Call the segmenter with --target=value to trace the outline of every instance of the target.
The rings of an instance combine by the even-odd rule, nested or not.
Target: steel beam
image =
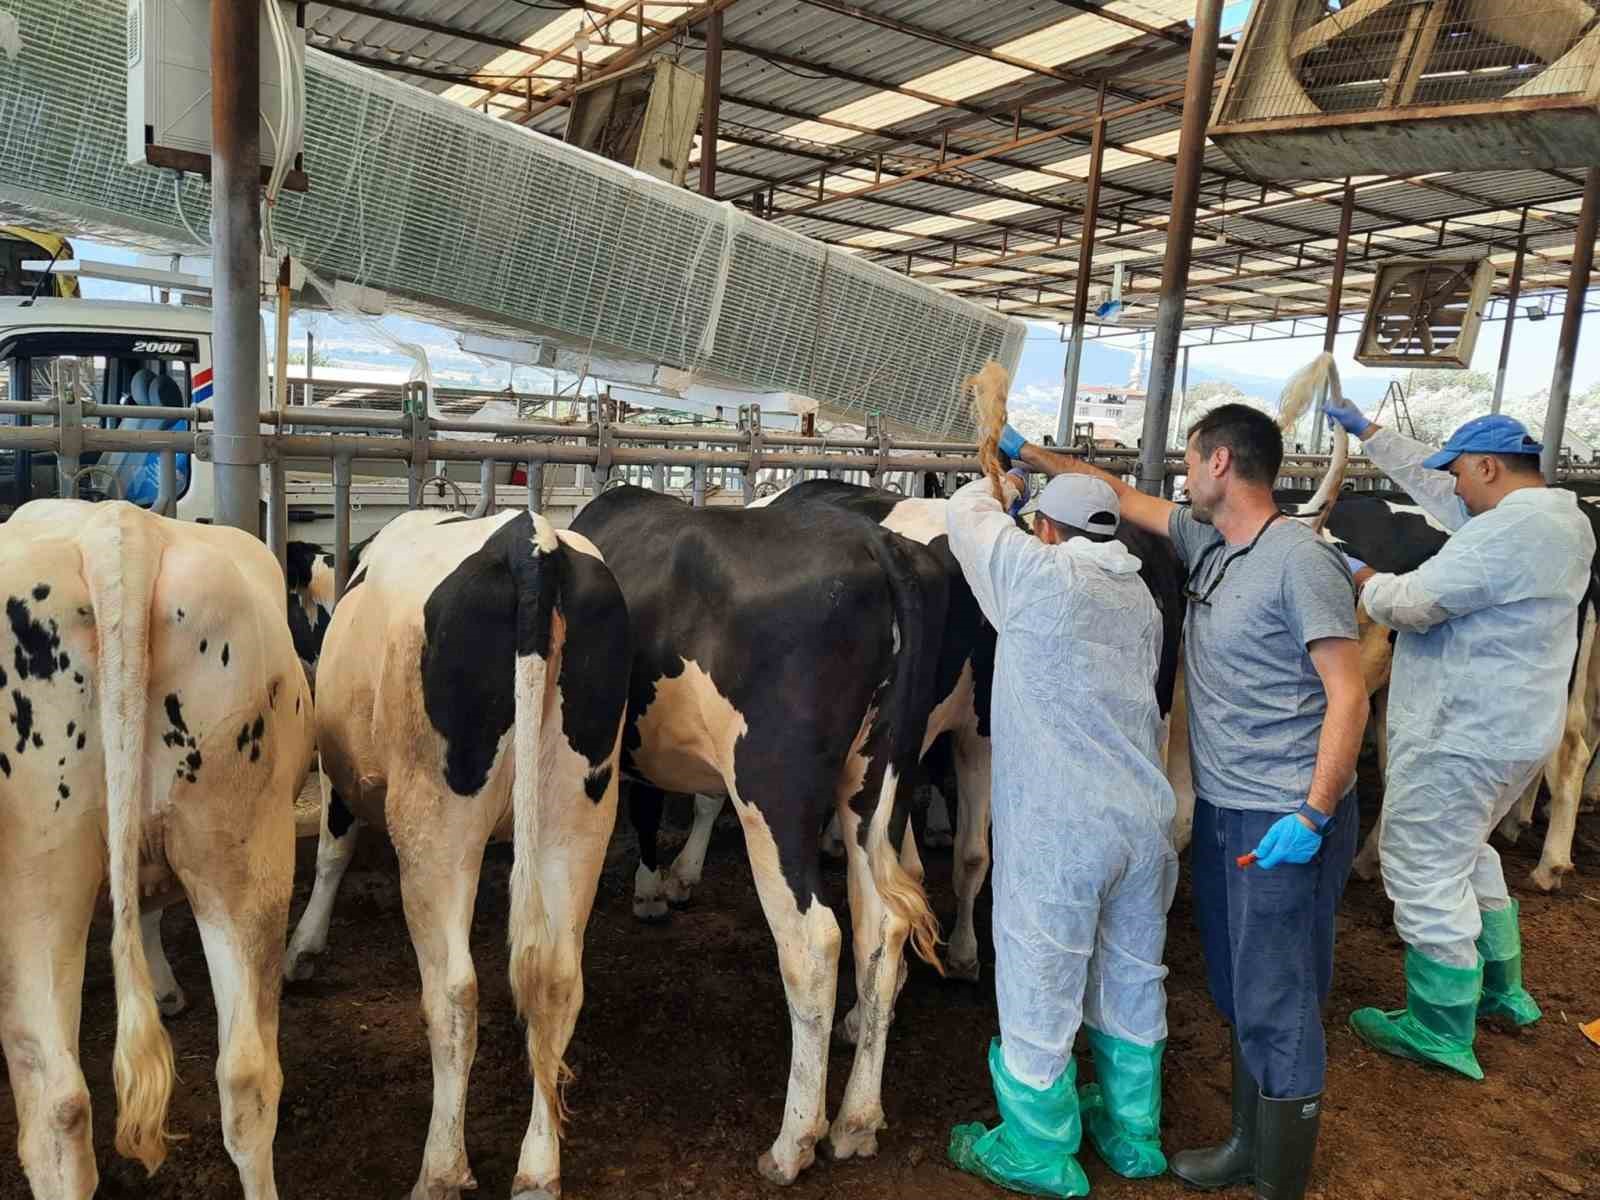
[[[700,171],[700,190],[704,196],[716,199],[717,152],[721,91],[723,15],[721,10],[714,10],[706,20],[706,40],[704,60],[704,93],[701,132]]]
[[[1519,236],[1517,252],[1510,280],[1506,321],[1503,329],[1494,390],[1491,407],[1491,413],[1499,413],[1502,408],[1509,359],[1521,290],[1523,271],[1528,239],[1525,235]],[[1524,208],[1518,232],[1526,229],[1527,212]]]
[[[261,357],[260,290],[260,177],[259,154],[260,61],[258,4],[253,0],[215,0],[210,4],[213,244],[213,353],[215,384],[213,451],[216,522],[260,535],[260,468],[262,449],[259,427]]]
[[[1565,429],[1573,372],[1594,256],[1597,227],[1600,223],[1600,167],[1590,167],[1588,171],[1568,286],[1566,304],[1558,345],[1544,428],[1543,472],[1547,483],[1555,483]]]
[[[1350,233],[1354,207],[1355,190],[1347,178],[1344,192],[1335,255],[1327,302],[1327,323],[1325,331],[1323,350],[1330,355],[1334,352],[1339,328],[1339,320]],[[1314,453],[1321,453],[1326,422],[1320,412],[1313,416],[1309,449]]]
[[[1211,105],[1223,0],[1199,0],[1190,50],[1178,158],[1174,171],[1172,208],[1166,235],[1161,292],[1153,342],[1150,382],[1147,391],[1138,479],[1139,489],[1151,495],[1161,495],[1174,378],[1181,341],[1207,122]]]
[[[1056,445],[1063,446],[1073,445],[1078,388],[1081,370],[1098,214],[1098,205],[1105,141],[1105,122],[1102,116],[1093,128],[1091,159],[1074,298],[1072,333],[1064,370],[1063,395],[1058,411],[1056,430]],[[1103,88],[1098,96],[1098,108],[1103,112],[1105,93]]]

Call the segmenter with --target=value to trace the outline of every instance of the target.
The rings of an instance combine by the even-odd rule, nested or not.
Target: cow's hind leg
[[[34,1196],[51,1200],[87,1200],[95,1193],[98,1179],[92,1143],[90,1099],[79,1064],[78,1037],[87,936],[102,869],[98,823],[91,817],[76,836],[41,854],[0,817],[0,834],[9,845],[0,846],[0,1037],[17,1112],[19,1156]]]
[[[717,817],[724,804],[724,797],[695,794],[694,799],[694,819],[689,836],[670,868],[664,882],[664,892],[668,904],[674,907],[684,907],[691,901],[694,890],[701,882],[706,854]]]
[[[207,795],[191,788],[176,805],[168,834],[169,857],[187,896],[200,932],[217,1013],[219,1053],[216,1068],[224,1144],[239,1173],[245,1200],[277,1200],[272,1151],[283,1079],[278,1048],[279,1007],[283,978],[283,958],[293,880],[294,848],[292,793],[276,797],[264,793],[250,817],[221,808],[236,803],[236,790],[220,786]]]
[[[527,971],[520,982],[513,964],[513,989],[526,1024],[529,1057],[535,1081],[531,1118],[520,1150],[512,1200],[555,1200],[561,1195],[559,1138],[563,1111],[560,1093],[566,1071],[563,1060],[583,999],[582,960],[583,939],[616,815],[617,787],[614,775],[598,802],[590,799],[580,783],[574,788],[547,787],[540,820],[541,843],[531,866],[536,875],[543,920],[527,943]]]
[[[433,1076],[432,1113],[419,1177],[411,1194],[413,1200],[458,1200],[462,1190],[477,1188],[468,1163],[464,1134],[467,1087],[478,1035],[478,985],[468,940],[488,830],[477,821],[475,808],[467,797],[444,794],[425,782],[404,794],[409,820],[389,819],[400,864],[403,905],[421,976],[423,1016],[430,1044]],[[401,792],[391,785],[388,796],[391,814]]]
[[[333,907],[343,878],[355,851],[362,826],[331,786],[326,773],[319,772],[323,798],[315,877],[311,896],[295,928],[284,962],[284,978],[297,982],[313,977],[316,959],[325,951]]]
[[[815,1160],[815,1146],[829,1129],[825,1113],[829,1037],[834,1013],[841,934],[833,912],[820,898],[820,875],[815,841],[821,815],[819,804],[805,795],[800,780],[790,777],[775,788],[771,805],[761,808],[735,800],[758,893],[775,940],[791,1021],[791,1059],[784,1119],[776,1141],[758,1160],[758,1171],[772,1183],[789,1184]],[[821,795],[827,790],[819,784],[812,794]]]
[[[991,795],[991,741],[972,730],[960,730],[955,751],[959,785],[956,840],[953,867],[954,885],[957,896],[957,920],[949,945],[946,964],[947,974],[954,978],[977,981],[980,975],[975,919],[975,907],[990,866],[989,831]]]
[[[878,1132],[886,1127],[881,1101],[881,1086],[888,1030],[903,977],[902,952],[910,930],[906,921],[892,913],[880,894],[860,835],[863,819],[847,804],[841,804],[841,817],[849,860],[847,875],[856,970],[857,1017],[855,1061],[840,1109],[832,1125],[828,1143],[835,1159],[876,1154]]]
[[[165,907],[153,907],[141,913],[141,935],[160,1013],[166,1018],[173,1018],[184,1012],[188,1006],[186,995],[177,981],[166,954],[162,939],[162,923]]]
[[[639,842],[640,862],[636,872],[632,908],[635,919],[648,924],[667,920],[670,914],[663,891],[663,885],[659,864],[658,835],[665,797],[659,789],[634,781],[627,786],[629,816]]]

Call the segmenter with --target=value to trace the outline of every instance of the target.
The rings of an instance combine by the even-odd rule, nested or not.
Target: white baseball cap
[[[1104,481],[1093,476],[1077,474],[1060,474],[1051,479],[1024,512],[1041,512],[1056,523],[1090,533],[1114,534],[1120,525],[1120,505],[1115,491]]]

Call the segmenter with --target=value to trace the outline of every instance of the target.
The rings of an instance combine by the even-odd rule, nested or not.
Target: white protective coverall
[[[1388,705],[1389,760],[1379,843],[1386,891],[1395,905],[1396,929],[1407,943],[1446,966],[1473,968],[1483,909],[1502,909],[1510,904],[1498,854],[1488,843],[1489,835],[1560,744],[1577,646],[1577,607],[1587,588],[1595,547],[1593,531],[1570,491],[1534,487],[1512,492],[1492,510],[1469,518],[1449,474],[1421,466],[1435,449],[1383,428],[1365,443],[1369,457],[1452,535],[1436,555],[1416,570],[1402,575],[1376,574],[1362,589],[1361,602],[1374,620],[1397,631]]]
[[[1161,720],[1155,690],[1162,631],[1160,613],[1138,573],[1140,562],[1119,542],[1096,544],[1080,538],[1049,547],[1016,526],[992,495],[987,478],[962,487],[948,502],[949,544],[986,616],[999,633],[992,696],[993,782],[993,931],[996,948],[996,985],[1005,1067],[1031,1088],[1045,1089],[1065,1071],[1080,1023],[1128,1042],[1150,1047],[1166,1038],[1163,945],[1178,869],[1170,835],[1176,800],[1160,765]]]

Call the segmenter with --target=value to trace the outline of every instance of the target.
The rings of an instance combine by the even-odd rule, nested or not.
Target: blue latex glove
[[[1011,504],[1008,510],[1009,515],[1016,516],[1029,499],[1030,491],[1028,472],[1024,468],[1014,467],[1006,473],[1007,477],[1014,481],[1018,494],[1017,500]]]
[[[1019,457],[1023,448],[1027,444],[1025,438],[1007,423],[1003,428],[998,439],[998,448],[1010,458],[1015,459]]]
[[[1347,398],[1337,401],[1330,395],[1324,406],[1324,410],[1330,421],[1339,424],[1352,435],[1359,436],[1370,422],[1359,408]]]
[[[1345,557],[1350,571],[1353,577],[1359,571],[1367,568],[1368,564],[1361,560],[1353,556],[1347,554]]]
[[[1321,848],[1322,837],[1306,825],[1298,815],[1292,813],[1284,816],[1271,826],[1254,851],[1258,868],[1269,869],[1286,863],[1301,864],[1310,861]]]

